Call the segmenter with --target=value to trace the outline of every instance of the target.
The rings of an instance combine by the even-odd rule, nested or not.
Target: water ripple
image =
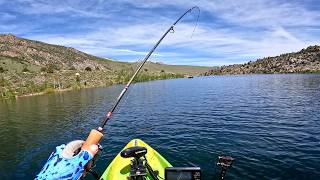
[[[218,155],[225,154],[231,155],[236,158],[234,166],[228,173],[227,179],[318,179],[320,175],[319,169],[320,149],[320,113],[320,75],[245,75],[241,76],[222,76],[187,79],[180,79],[150,82],[134,84],[112,119],[108,124],[105,137],[102,143],[104,150],[97,167],[98,172],[102,172],[108,164],[131,138],[141,138],[157,150],[175,166],[201,166],[206,180],[218,176],[215,165]],[[13,101],[6,101],[0,102],[0,126],[5,128],[0,129],[1,143],[7,145],[1,147],[0,174],[0,179],[31,179],[38,172],[48,156],[55,146],[76,139],[84,139],[91,128],[95,128],[122,88],[121,85],[108,88],[85,89],[80,91],[23,98]]]

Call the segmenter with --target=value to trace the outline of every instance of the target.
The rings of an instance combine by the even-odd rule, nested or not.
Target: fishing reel
[[[90,173],[94,178],[98,180],[99,178],[100,180],[100,176],[96,171],[92,170],[96,167],[96,162],[97,162],[100,156],[103,149],[103,148],[99,143],[98,145],[98,150],[99,148],[98,152],[90,162],[89,160],[89,162],[86,166],[86,172]]]

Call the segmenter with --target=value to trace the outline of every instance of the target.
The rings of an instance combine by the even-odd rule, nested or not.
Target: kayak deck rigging
[[[121,152],[129,148],[138,146],[143,147],[147,149],[147,154],[146,152],[145,157],[148,163],[152,168],[153,171],[157,172],[157,173],[160,178],[158,179],[164,179],[165,169],[167,167],[172,167],[172,165],[154,149],[140,139],[133,139],[125,146]],[[104,172],[100,179],[101,180],[127,180],[130,175],[131,165],[133,158],[134,157],[128,158],[121,157],[121,153],[119,153],[110,164]],[[148,172],[147,171],[146,180],[153,180],[152,175]]]

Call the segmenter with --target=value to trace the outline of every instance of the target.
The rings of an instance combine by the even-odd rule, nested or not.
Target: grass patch
[[[55,92],[54,88],[50,87],[46,88],[44,92],[47,94],[50,94]]]
[[[71,87],[73,90],[80,90],[81,88],[81,87],[80,83],[74,83],[76,84],[72,84]]]
[[[0,88],[0,94],[1,92],[0,98],[2,99],[6,99],[15,98],[16,96],[16,94],[14,90],[13,89],[9,89],[5,88],[1,87],[3,88]]]

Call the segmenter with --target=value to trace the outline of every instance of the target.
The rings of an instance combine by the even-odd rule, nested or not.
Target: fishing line
[[[108,121],[110,119],[111,119],[113,113],[117,107],[123,97],[129,88],[134,79],[140,71],[146,62],[150,57],[159,45],[169,32],[174,32],[174,28],[177,23],[187,14],[192,12],[193,9],[199,9],[199,7],[195,6],[188,10],[177,19],[169,28],[161,37],[154,46],[145,57],[142,61],[140,65],[122,91],[118,97],[114,105],[111,109],[106,115],[102,123],[101,122],[101,126],[98,127],[98,131],[102,132],[104,127]]]
[[[197,9],[198,11],[198,12],[195,25],[193,31],[191,35],[191,39],[192,38],[195,31],[198,25],[198,23],[201,11],[199,7],[197,6],[195,6],[191,11],[191,13],[193,9]]]
[[[141,69],[153,52],[157,47],[163,39],[167,34],[168,32],[173,33],[175,33],[174,27],[186,14],[190,12],[191,13],[195,11],[193,10],[197,10],[197,15],[195,24],[190,38],[193,38],[194,33],[198,25],[198,23],[201,11],[199,7],[198,6],[194,6],[184,13],[169,29],[160,39],[156,45],[154,47],[149,53],[146,57],[147,58],[139,60],[135,62],[134,62],[132,66],[130,66],[129,71],[132,69],[136,69],[136,71],[131,79],[128,83],[126,87],[129,87],[131,83],[130,81],[132,81],[137,74]],[[113,112],[109,110],[109,112],[107,115],[107,119],[103,120],[104,121],[102,127],[101,125],[98,129],[102,130],[107,121],[109,120],[108,115],[111,112],[110,116],[110,118]],[[118,113],[120,113],[123,108],[123,104],[118,107]],[[127,96],[123,99],[124,103],[126,103],[128,98],[128,96]],[[122,93],[121,93],[118,99],[120,98],[121,99],[123,97],[120,97]],[[125,91],[123,90],[122,92],[126,92],[126,89]],[[115,105],[116,107],[118,102],[116,102],[117,103]],[[115,107],[114,106],[114,110],[113,111],[115,111]],[[138,67],[139,66],[141,67]]]
[[[195,6],[194,6],[183,13],[165,32],[151,49],[146,55],[142,61],[140,63],[139,61],[135,64],[128,66],[129,68],[129,75],[131,71],[131,68],[135,67],[136,64],[140,66],[136,69],[130,79],[124,87],[121,92],[118,96],[113,105],[110,109],[104,116],[101,120],[101,124],[96,129],[92,129],[89,134],[87,138],[83,143],[81,147],[81,150],[89,151],[90,152],[92,145],[96,145],[101,143],[100,142],[104,135],[105,129],[104,129],[107,123],[112,117],[112,116],[116,109],[119,110],[119,103],[120,103],[122,99],[126,101],[126,98],[123,99],[126,93],[138,74],[141,70],[150,57],[157,48],[162,41],[170,32],[174,33],[175,32],[174,28],[179,21],[189,13],[193,13],[191,12],[195,9],[198,9],[198,14],[195,27],[192,34],[193,34],[198,23],[200,12],[200,11],[199,7]],[[119,74],[122,81],[122,76],[127,77],[125,72],[124,71],[120,73]],[[128,120],[127,122],[134,122]],[[126,118],[124,121],[126,124]],[[132,114],[135,115],[140,115],[138,114]],[[125,104],[128,105],[128,103]]]
[[[150,57],[162,41],[170,32],[174,32],[174,28],[179,21],[187,14],[192,12],[193,9],[198,9],[199,14],[200,14],[199,7],[195,6],[194,6],[183,13],[167,30],[156,43],[147,54],[139,65],[139,66],[134,73],[119,95],[111,109],[107,112],[103,118],[100,127],[99,125],[97,129],[92,129],[88,136],[86,140],[83,144],[81,148],[83,150],[88,150],[91,145],[98,144],[101,140],[103,136],[104,132],[104,128],[107,123],[111,118],[114,112],[117,108],[122,99],[128,90],[133,81],[145,64]]]

